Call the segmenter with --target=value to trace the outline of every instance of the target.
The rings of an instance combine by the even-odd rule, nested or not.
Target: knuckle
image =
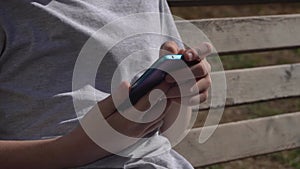
[[[160,54],[161,56],[164,55],[168,54],[177,53],[178,49],[178,47],[176,43],[177,42],[172,41],[168,41],[164,43],[161,47]]]
[[[196,49],[192,48],[190,48],[186,50],[186,53],[191,52],[193,55],[198,56],[198,51],[197,53]]]
[[[206,82],[207,80],[207,85],[209,88],[212,84],[212,80],[210,76],[208,76]]]
[[[201,63],[198,69],[199,73],[200,73],[199,76],[202,77],[207,75],[208,73],[204,65]]]
[[[174,41],[169,41],[167,42],[171,45],[177,46],[177,43]]]
[[[172,41],[168,41],[164,43],[162,47],[164,49],[165,49],[168,48],[166,49],[172,48],[177,46],[176,42]]]
[[[201,102],[205,102],[208,98],[208,92],[204,92],[201,99]]]
[[[206,68],[208,72],[211,72],[211,64],[210,63],[206,61]]]

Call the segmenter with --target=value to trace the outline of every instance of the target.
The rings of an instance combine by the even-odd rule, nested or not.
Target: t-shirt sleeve
[[[162,34],[168,35],[169,36],[165,37],[164,41],[175,41],[178,45],[180,48],[184,48],[184,46],[182,42],[181,38],[175,23],[174,19],[167,2],[166,0],[162,0],[164,1],[160,1],[160,6],[161,18],[160,16],[161,24],[161,30]]]

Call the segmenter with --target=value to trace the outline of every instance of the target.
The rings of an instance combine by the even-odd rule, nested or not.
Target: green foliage
[[[295,52],[300,58],[300,48],[299,48],[295,50]]]
[[[300,48],[292,50],[282,50],[270,52],[249,53],[245,54],[241,54],[231,55],[221,56],[220,58],[223,64],[225,70],[231,69],[250,68],[262,66],[278,65],[283,64],[300,63]]]
[[[238,54],[236,55],[232,55],[222,56],[221,58],[222,64],[223,62],[224,69],[233,69],[246,68],[250,68],[255,67],[259,64],[262,64],[266,62],[264,58],[260,57],[257,57],[257,55],[245,54]]]
[[[270,155],[271,159],[275,161],[279,161],[282,165],[283,164],[288,167],[293,167],[295,169],[300,169],[300,149],[295,149],[297,150],[294,150],[278,153]]]
[[[214,165],[212,166],[206,167],[203,169],[224,169],[224,167],[220,165]]]
[[[281,112],[283,111],[278,108],[273,106],[269,106],[264,104],[255,104],[252,106],[246,108],[248,108],[248,112],[250,112],[249,116],[251,116],[248,118],[253,118],[264,117],[276,115],[283,113]]]

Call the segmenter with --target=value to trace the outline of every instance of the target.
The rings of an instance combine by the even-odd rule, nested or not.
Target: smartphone
[[[180,69],[187,65],[187,66],[191,66],[196,64],[200,62],[196,60],[189,62],[185,60],[183,55],[179,54],[173,54],[169,55],[166,55],[162,57],[161,57],[146,70],[131,86],[129,93],[129,100],[127,100],[118,107],[122,110],[123,110],[129,107],[130,106],[129,102],[130,100],[132,106],[137,103],[139,99],[140,99],[150,91],[157,85],[161,83],[165,78],[168,72]]]

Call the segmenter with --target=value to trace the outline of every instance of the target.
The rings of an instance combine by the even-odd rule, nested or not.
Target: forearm
[[[35,168],[41,168],[45,169],[50,168],[60,168],[73,167],[83,165],[92,162],[110,154],[100,148],[89,139],[85,134],[81,127],[79,127],[66,136],[58,138],[44,140],[22,141],[0,141],[0,161],[1,167],[9,169],[10,168],[28,168],[26,169]]]
[[[52,150],[52,146],[51,146],[55,141],[56,143],[56,139],[49,139],[47,140],[22,141],[0,141],[0,162],[2,167],[7,168],[49,168],[50,166],[54,166],[54,165],[58,167],[58,162],[56,159],[56,155],[55,150]]]

